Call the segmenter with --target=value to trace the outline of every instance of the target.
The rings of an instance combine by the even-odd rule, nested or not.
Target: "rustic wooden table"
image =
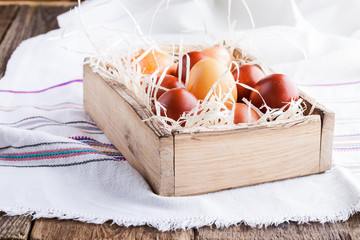
[[[354,215],[348,221],[344,222],[320,224],[319,223],[303,224],[298,224],[292,222],[266,228],[253,228],[243,225],[220,229],[205,227],[198,229],[181,230],[168,232],[160,232],[153,228],[146,226],[124,228],[108,222],[100,225],[84,223],[72,220],[42,219],[32,220],[32,217],[23,215],[10,217],[0,212],[0,239],[360,239],[360,213]],[[58,27],[56,19],[56,16],[68,10],[75,5],[71,2],[18,2],[0,1],[0,77],[2,77],[5,71],[7,62],[12,53],[22,40],[41,34]]]

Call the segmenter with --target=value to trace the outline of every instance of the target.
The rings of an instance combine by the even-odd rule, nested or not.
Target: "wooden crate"
[[[109,139],[125,157],[128,161],[147,181],[155,193],[164,196],[184,196],[204,193],[290,178],[319,173],[323,172],[331,168],[333,135],[334,127],[334,113],[317,103],[313,114],[297,120],[290,120],[246,127],[239,127],[229,130],[206,130],[193,133],[184,130],[171,132],[159,120],[155,119],[143,122],[144,119],[148,119],[152,114],[125,86],[115,81],[103,78],[92,71],[89,65],[84,65],[84,106],[86,111]],[[310,108],[313,100],[302,91],[300,94]]]

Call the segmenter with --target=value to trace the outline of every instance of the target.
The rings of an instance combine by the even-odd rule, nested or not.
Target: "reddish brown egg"
[[[256,84],[254,88],[259,92],[268,106],[272,108],[280,108],[284,106],[292,100],[299,100],[299,93],[297,88],[294,83],[290,79],[290,78],[285,75],[281,74],[272,74],[262,79]],[[263,104],[262,100],[258,93],[252,91],[249,99],[256,107],[260,108]],[[262,111],[265,112],[265,110],[263,107]]]
[[[265,77],[265,76],[262,70],[257,67],[253,65],[244,65],[237,68],[236,68],[232,71],[235,81],[237,81],[250,87],[254,88],[258,81]],[[237,89],[238,95],[237,102],[241,102],[243,98],[249,99],[250,94],[251,90],[245,88],[238,84],[237,85]]]
[[[165,88],[168,89],[181,88],[185,88],[184,84],[180,81],[179,81],[177,77],[170,75],[165,75],[164,79],[163,80],[160,85],[160,86]],[[156,99],[159,99],[160,96],[166,92],[166,90],[160,89],[159,88],[156,95]]]
[[[181,81],[185,83],[186,77],[187,64],[188,57],[190,61],[189,70],[190,71],[195,64],[199,61],[203,59],[209,58],[210,57],[198,51],[191,51],[193,52],[189,52],[183,55],[182,60],[181,77]],[[177,70],[177,76],[179,76],[179,65],[178,63]]]
[[[234,113],[234,122],[235,124],[242,123],[248,123],[257,121],[260,117],[256,112],[256,111],[251,108],[249,113],[249,106],[243,103],[236,103]],[[250,116],[249,114],[250,112]]]
[[[184,112],[186,113],[190,111],[194,108],[196,107],[198,99],[191,93],[188,91],[184,89],[180,88],[175,88],[177,89],[172,89],[168,91],[161,95],[158,101],[166,110],[166,116],[176,121]],[[161,116],[165,116],[164,112],[165,111],[161,110]]]

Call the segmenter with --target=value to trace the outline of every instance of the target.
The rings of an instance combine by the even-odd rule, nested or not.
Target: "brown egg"
[[[184,84],[180,81],[179,81],[177,77],[170,75],[165,75],[164,79],[163,80],[160,85],[160,86],[165,88],[168,89],[181,88],[185,88]],[[166,92],[166,90],[160,89],[159,88],[156,95],[156,99],[159,99],[160,96]]]
[[[265,75],[262,70],[257,67],[254,65],[244,65],[237,68],[235,68],[232,72],[233,75],[235,79],[235,81],[238,81],[238,83],[241,83],[253,88],[254,88],[257,82],[262,79]],[[249,97],[252,91],[248,89],[241,86],[241,85],[237,84],[238,97],[237,102],[241,102],[243,98],[249,99]]]
[[[234,122],[235,124],[242,123],[249,123],[257,121],[260,117],[256,112],[256,111],[251,108],[250,111],[250,117],[249,114],[249,106],[243,103],[236,103],[234,113]]]
[[[272,74],[262,79],[256,84],[254,88],[260,93],[267,105],[271,108],[280,108],[284,106],[292,100],[299,100],[299,93],[297,88],[294,83],[290,79],[290,78],[285,75],[281,74]],[[257,92],[252,91],[249,98],[252,104],[259,108],[263,105],[263,101]],[[261,110],[264,112],[267,110],[263,107]]]
[[[194,108],[196,107],[198,99],[191,93],[188,91],[184,89],[180,88],[175,88],[177,89],[172,89],[168,91],[161,95],[158,101],[166,110],[166,116],[176,121],[177,120],[179,119],[181,115],[185,112],[186,113],[190,111]],[[161,110],[161,115],[165,117],[165,114],[163,110]]]

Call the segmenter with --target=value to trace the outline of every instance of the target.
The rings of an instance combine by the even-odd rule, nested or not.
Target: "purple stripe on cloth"
[[[340,138],[345,137],[343,138],[352,137],[359,137],[360,135],[360,133],[354,133],[352,134],[346,134],[334,135],[334,138]]]
[[[73,80],[58,84],[41,90],[29,91],[24,91],[6,90],[1,90],[0,88],[0,94],[1,92],[8,93],[22,94],[35,93],[39,93],[43,92],[56,88],[64,86],[69,84],[78,82],[82,83],[84,81],[81,79],[75,79],[77,80]]]
[[[360,84],[360,80],[352,82],[335,83],[316,84],[297,83],[298,86],[311,87],[325,87],[330,86],[328,87],[334,86],[338,86],[351,85]]]

